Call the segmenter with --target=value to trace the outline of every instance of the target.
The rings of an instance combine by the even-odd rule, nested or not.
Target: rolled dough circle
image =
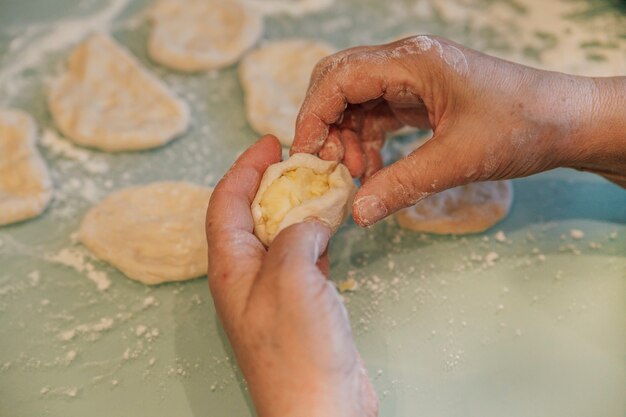
[[[450,189],[426,198],[415,205],[401,210],[395,215],[400,225],[404,228],[420,232],[439,234],[463,234],[480,233],[492,227],[507,216],[511,208],[513,197],[513,190],[510,180],[501,181],[474,183]]]
[[[152,10],[151,15],[154,24],[148,42],[148,52],[153,60],[167,67],[186,72],[202,71],[231,65],[260,38],[263,30],[263,20],[261,16],[237,0],[158,0]]]
[[[23,111],[8,109],[0,109],[0,226],[36,217],[44,211],[52,197],[52,183],[46,166],[35,145],[37,131],[35,123],[32,117]]]
[[[317,63],[323,58],[333,53],[334,49],[326,44],[315,41],[298,39],[292,39],[268,43],[246,54],[239,67],[239,75],[244,91],[247,120],[258,134],[273,134],[286,146],[290,146],[293,141],[296,118],[307,91],[312,71]]]
[[[205,234],[205,215],[212,189],[183,182],[157,182],[152,184],[128,188],[112,193],[88,212],[81,223],[78,235],[81,242],[100,259],[109,262],[131,279],[150,285],[171,281],[180,281],[195,278],[207,273],[207,246]]]
[[[51,83],[48,96],[49,108],[56,125],[65,136],[77,144],[112,152],[147,149],[163,145],[184,132],[189,124],[189,110],[186,104],[177,98],[161,81],[145,70],[133,56],[110,37],[98,33],[78,45],[70,55],[67,71]]]

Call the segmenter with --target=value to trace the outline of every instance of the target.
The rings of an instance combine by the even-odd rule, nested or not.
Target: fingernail
[[[388,212],[387,208],[379,197],[375,195],[369,195],[359,199],[354,203],[357,214],[363,225],[368,226],[372,224],[386,216]]]

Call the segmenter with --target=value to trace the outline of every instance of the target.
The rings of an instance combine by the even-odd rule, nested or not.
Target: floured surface
[[[153,26],[148,43],[148,49],[152,59],[170,68],[190,72],[208,70],[231,65],[249,48],[254,44],[261,35],[263,28],[263,21],[261,16],[237,0],[157,0],[150,13],[153,21]]]
[[[444,191],[426,198],[415,205],[401,210],[396,214],[396,218],[402,227],[419,232],[442,234],[457,234],[480,233],[490,228],[502,220],[509,212],[513,199],[513,189],[510,181],[495,181],[469,184]]]
[[[295,123],[298,112],[307,90],[312,70],[319,60],[333,53],[333,49],[327,44],[308,40],[294,39],[273,42],[269,42],[247,54],[242,61],[239,68],[239,74],[245,96],[246,115],[251,126],[260,134],[272,134],[278,137],[283,145],[288,146],[292,143],[295,130]]]
[[[70,56],[67,72],[51,83],[48,100],[49,108],[57,126],[66,136],[78,144],[107,151],[119,151],[138,150],[161,146],[185,131],[189,122],[189,111],[187,105],[174,96],[162,82],[149,73],[126,51],[107,35],[98,34],[91,37],[75,48]]]
[[[90,210],[82,221],[78,236],[81,242],[99,258],[112,264],[119,269],[129,278],[151,285],[172,281],[178,281],[190,279],[206,274],[207,268],[207,247],[204,229],[205,214],[212,190],[183,182],[162,182],[136,187],[132,187],[113,193]]]
[[[267,15],[285,13],[294,16],[301,16],[305,14],[324,10],[333,4],[335,0],[242,0],[247,4],[259,12]]]
[[[52,197],[52,185],[48,170],[35,145],[37,133],[35,124],[31,116],[21,111],[0,108],[0,226],[28,219],[37,216],[43,212]]]
[[[153,3],[148,0],[29,0],[0,9],[0,103],[32,113],[42,133],[40,149],[54,178],[55,194],[46,213],[35,220],[0,228],[0,413],[14,417],[49,416],[79,417],[115,414],[134,416],[252,416],[247,390],[216,316],[205,278],[150,287],[128,279],[117,268],[96,259],[74,237],[86,212],[110,193],[130,186],[174,179],[212,187],[241,152],[259,137],[246,123],[243,96],[235,67],[189,75],[158,66],[145,54],[150,26],[141,15]],[[416,412],[443,417],[467,417],[468,412],[485,417],[624,416],[626,381],[624,366],[626,238],[626,195],[616,187],[592,175],[560,170],[514,181],[515,201],[509,216],[488,233],[460,237],[426,235],[402,229],[391,219],[364,230],[347,221],[330,243],[331,280],[349,291],[343,293],[356,341],[380,398],[381,416],[413,416]],[[393,1],[343,0],[322,11],[293,18],[287,14],[268,16],[264,40],[319,36],[339,49],[356,44],[382,42],[408,32],[436,33],[481,50],[553,69],[598,74],[624,74],[624,21],[597,7],[582,17],[575,17],[600,2],[518,0],[514,2],[473,0]],[[73,47],[95,29],[109,31],[147,67],[188,103],[194,115],[189,130],[179,139],[153,151],[110,154],[75,145],[57,131],[45,106],[45,81],[64,67]],[[404,138],[390,141],[385,152],[405,143]],[[572,238],[572,229],[584,232],[582,239]],[[400,152],[390,152],[388,163],[398,158]]]

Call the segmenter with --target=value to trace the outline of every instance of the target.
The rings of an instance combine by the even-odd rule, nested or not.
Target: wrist
[[[577,129],[571,140],[572,146],[570,153],[570,159],[566,166],[582,170],[587,170],[610,175],[626,176],[626,77],[612,77],[610,78],[586,78],[586,82],[593,86],[590,96],[586,100]]]
[[[272,386],[262,385],[250,386],[252,396],[258,417],[377,417],[377,401],[376,396],[366,376],[362,375],[365,379],[360,378],[322,383],[319,378],[311,378],[298,382],[293,381],[279,389],[276,383]]]

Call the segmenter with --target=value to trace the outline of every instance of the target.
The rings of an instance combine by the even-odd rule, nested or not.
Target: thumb
[[[432,194],[460,185],[468,183],[476,179],[477,167],[480,162],[480,152],[470,146],[468,141],[461,141],[456,138],[447,138],[442,135],[435,135],[426,143],[406,157],[379,171],[366,181],[356,195],[353,207],[353,216],[356,223],[362,226],[369,226],[403,208],[413,205]]]
[[[326,281],[322,270],[318,266],[319,262],[326,262],[323,257],[332,233],[327,225],[319,221],[310,219],[301,223],[292,225],[280,232],[270,245],[258,280],[270,279],[273,285],[283,285],[280,281],[295,282],[302,280],[315,282],[320,277],[322,282]]]

